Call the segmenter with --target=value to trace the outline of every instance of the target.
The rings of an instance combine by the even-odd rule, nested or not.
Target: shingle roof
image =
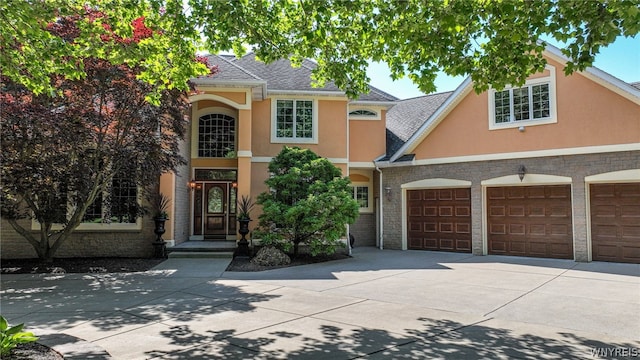
[[[333,92],[339,92],[341,91],[333,82],[327,81],[323,87],[315,88],[311,86],[311,72],[310,61],[304,61],[301,67],[294,68],[289,60],[283,59],[267,64],[257,60],[254,53],[251,53],[233,61],[234,64],[250,72],[267,81],[267,89],[272,91],[274,90],[297,91],[311,91],[320,92],[324,91]]]
[[[257,60],[254,53],[250,53],[240,58],[229,55],[208,55],[207,57],[210,65],[218,65],[219,72],[211,78],[217,80],[226,81],[259,80],[266,81],[268,90],[275,91],[292,91],[335,92],[344,93],[331,81],[327,81],[323,87],[312,87],[311,75],[312,70],[317,66],[315,62],[305,59],[300,67],[294,68],[289,60],[283,59],[267,64]],[[372,101],[385,102],[396,101],[397,98],[375,87],[369,86],[370,92],[360,96],[359,101]]]
[[[445,101],[453,92],[443,92],[397,101],[395,106],[388,110],[386,117],[387,131],[387,154],[392,155],[413,135]]]
[[[638,82],[630,83],[630,85],[639,90],[640,90],[640,81]]]
[[[217,65],[218,67],[218,72],[211,78],[223,81],[228,80],[232,81],[253,80],[262,80],[262,79],[243,68],[238,66],[233,62],[226,57],[215,55],[208,55],[207,60],[210,66]]]

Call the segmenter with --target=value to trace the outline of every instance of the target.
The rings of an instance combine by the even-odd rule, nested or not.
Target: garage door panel
[[[509,255],[525,255],[527,251],[526,252],[527,244],[523,241],[515,241],[511,240],[508,244],[509,251]]]
[[[590,184],[590,197],[592,256],[592,260],[621,262],[640,263],[640,183],[618,183],[614,184]]]
[[[438,194],[438,200],[445,201],[449,200],[453,200],[453,190],[451,189],[442,189],[437,192]]]
[[[422,198],[423,194],[421,192],[417,191],[408,191],[407,194],[408,201],[418,201],[422,200]]]
[[[437,216],[438,214],[438,208],[433,206],[424,206],[423,209],[424,210],[421,216],[432,217]]]
[[[636,263],[640,263],[640,247],[636,246],[634,246],[630,244],[629,246],[623,246],[623,259],[627,262]]]
[[[407,218],[408,240],[408,248],[413,249],[436,250],[467,252],[471,251],[470,189],[459,189],[443,189],[409,190],[407,197],[408,201],[407,206],[409,214],[412,207],[419,207],[423,210],[419,214],[415,213]]]
[[[422,216],[422,208],[418,206],[410,206],[408,210],[408,216]]]
[[[468,223],[456,223],[455,225],[456,227],[456,231],[454,232],[461,234],[470,234],[470,224]]]
[[[472,251],[471,244],[471,240],[465,239],[456,239],[456,248],[460,250],[461,251],[470,252]]]
[[[449,217],[453,216],[453,207],[451,206],[442,206],[438,208],[439,216],[444,217]]]
[[[411,248],[419,247],[423,247],[423,239],[421,238],[408,237],[408,247]]]
[[[501,216],[505,216],[506,214],[506,210],[505,206],[490,206],[489,211],[489,215],[493,217]]]
[[[487,198],[490,199],[494,200],[501,199],[506,199],[506,197],[505,188],[488,188],[487,191]]]
[[[525,224],[515,224],[511,223],[510,225],[509,223],[509,235],[514,235],[516,236],[521,235],[525,235],[526,233],[525,228],[526,228]]]
[[[520,187],[511,187],[507,188],[507,199],[524,199],[525,197],[526,190],[524,188]]]
[[[571,199],[571,189],[569,185],[554,185],[550,186],[524,186],[487,188],[488,228],[488,243],[489,253],[520,256],[549,257],[556,258],[573,258],[573,245]],[[500,194],[507,194],[503,199]],[[507,210],[501,213],[501,209]]]
[[[460,217],[469,217],[470,215],[470,208],[465,206],[464,207],[460,206],[456,206],[455,209],[455,216]]]
[[[632,221],[636,221],[640,220],[640,205],[636,204],[633,204],[629,205],[621,205],[620,208],[620,216],[624,219],[629,217]],[[639,202],[640,202],[640,199],[635,200]]]
[[[508,207],[508,216],[513,217],[524,217],[525,215],[525,206],[523,205],[512,205]]]
[[[494,235],[499,235],[506,234],[506,224],[493,223],[489,225],[489,234]]]
[[[532,256],[543,257],[547,254],[548,250],[547,248],[548,244],[546,242],[542,242],[530,241],[530,242],[529,252]]]
[[[550,250],[549,250],[553,257],[560,257],[564,256],[568,253],[571,253],[573,250],[572,246],[562,243],[558,243],[560,244],[550,244]]]
[[[636,240],[640,239],[640,226],[637,226],[631,225],[629,226],[623,226],[621,230],[622,230],[622,234],[621,235],[622,238],[626,238],[630,240]]]

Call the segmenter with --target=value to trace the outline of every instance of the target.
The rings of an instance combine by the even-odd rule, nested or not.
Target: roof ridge
[[[381,95],[382,95],[391,99],[391,101],[397,101],[401,100],[399,98],[380,89],[371,85],[372,84],[368,83],[367,84],[370,89],[370,92],[376,92]]]
[[[412,97],[410,98],[403,99],[399,99],[398,102],[413,100],[417,100],[417,99],[435,96],[440,95],[450,94],[454,92],[454,90],[449,90],[451,91],[446,91],[428,94],[421,95]]]
[[[231,65],[247,74],[248,75],[258,80],[265,80],[260,77],[245,69],[237,64],[235,64],[235,59],[234,61],[230,61],[221,56],[220,56],[216,54],[212,54],[209,56],[215,56]],[[249,55],[250,54],[246,54],[245,56]]]

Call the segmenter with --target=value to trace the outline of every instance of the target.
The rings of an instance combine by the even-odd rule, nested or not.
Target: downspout
[[[379,182],[379,199],[380,203],[379,214],[378,213],[379,219],[379,249],[382,250],[384,249],[384,245],[383,226],[384,228],[383,207],[384,200],[383,193],[383,174],[381,169],[376,165],[375,169],[380,173]]]

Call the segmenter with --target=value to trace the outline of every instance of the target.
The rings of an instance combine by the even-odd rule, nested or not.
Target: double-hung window
[[[83,223],[112,224],[127,224],[136,223],[139,215],[138,188],[132,176],[135,170],[131,169],[124,169],[113,175],[114,176],[110,185],[97,195],[96,199],[88,208],[83,219]]]
[[[490,120],[490,128],[495,129],[501,128],[516,127],[527,125],[536,125],[556,122],[555,109],[554,80],[554,71],[550,70],[549,75],[529,80],[523,87],[517,88],[510,88],[500,91],[491,91],[489,96]]]
[[[317,124],[315,104],[314,100],[277,99],[275,102],[275,107],[273,123],[274,130],[273,134],[272,141],[279,142],[315,143],[317,140]]]
[[[354,198],[357,202],[359,206],[360,209],[368,209],[369,207],[369,187],[367,186],[353,186],[354,194]]]

